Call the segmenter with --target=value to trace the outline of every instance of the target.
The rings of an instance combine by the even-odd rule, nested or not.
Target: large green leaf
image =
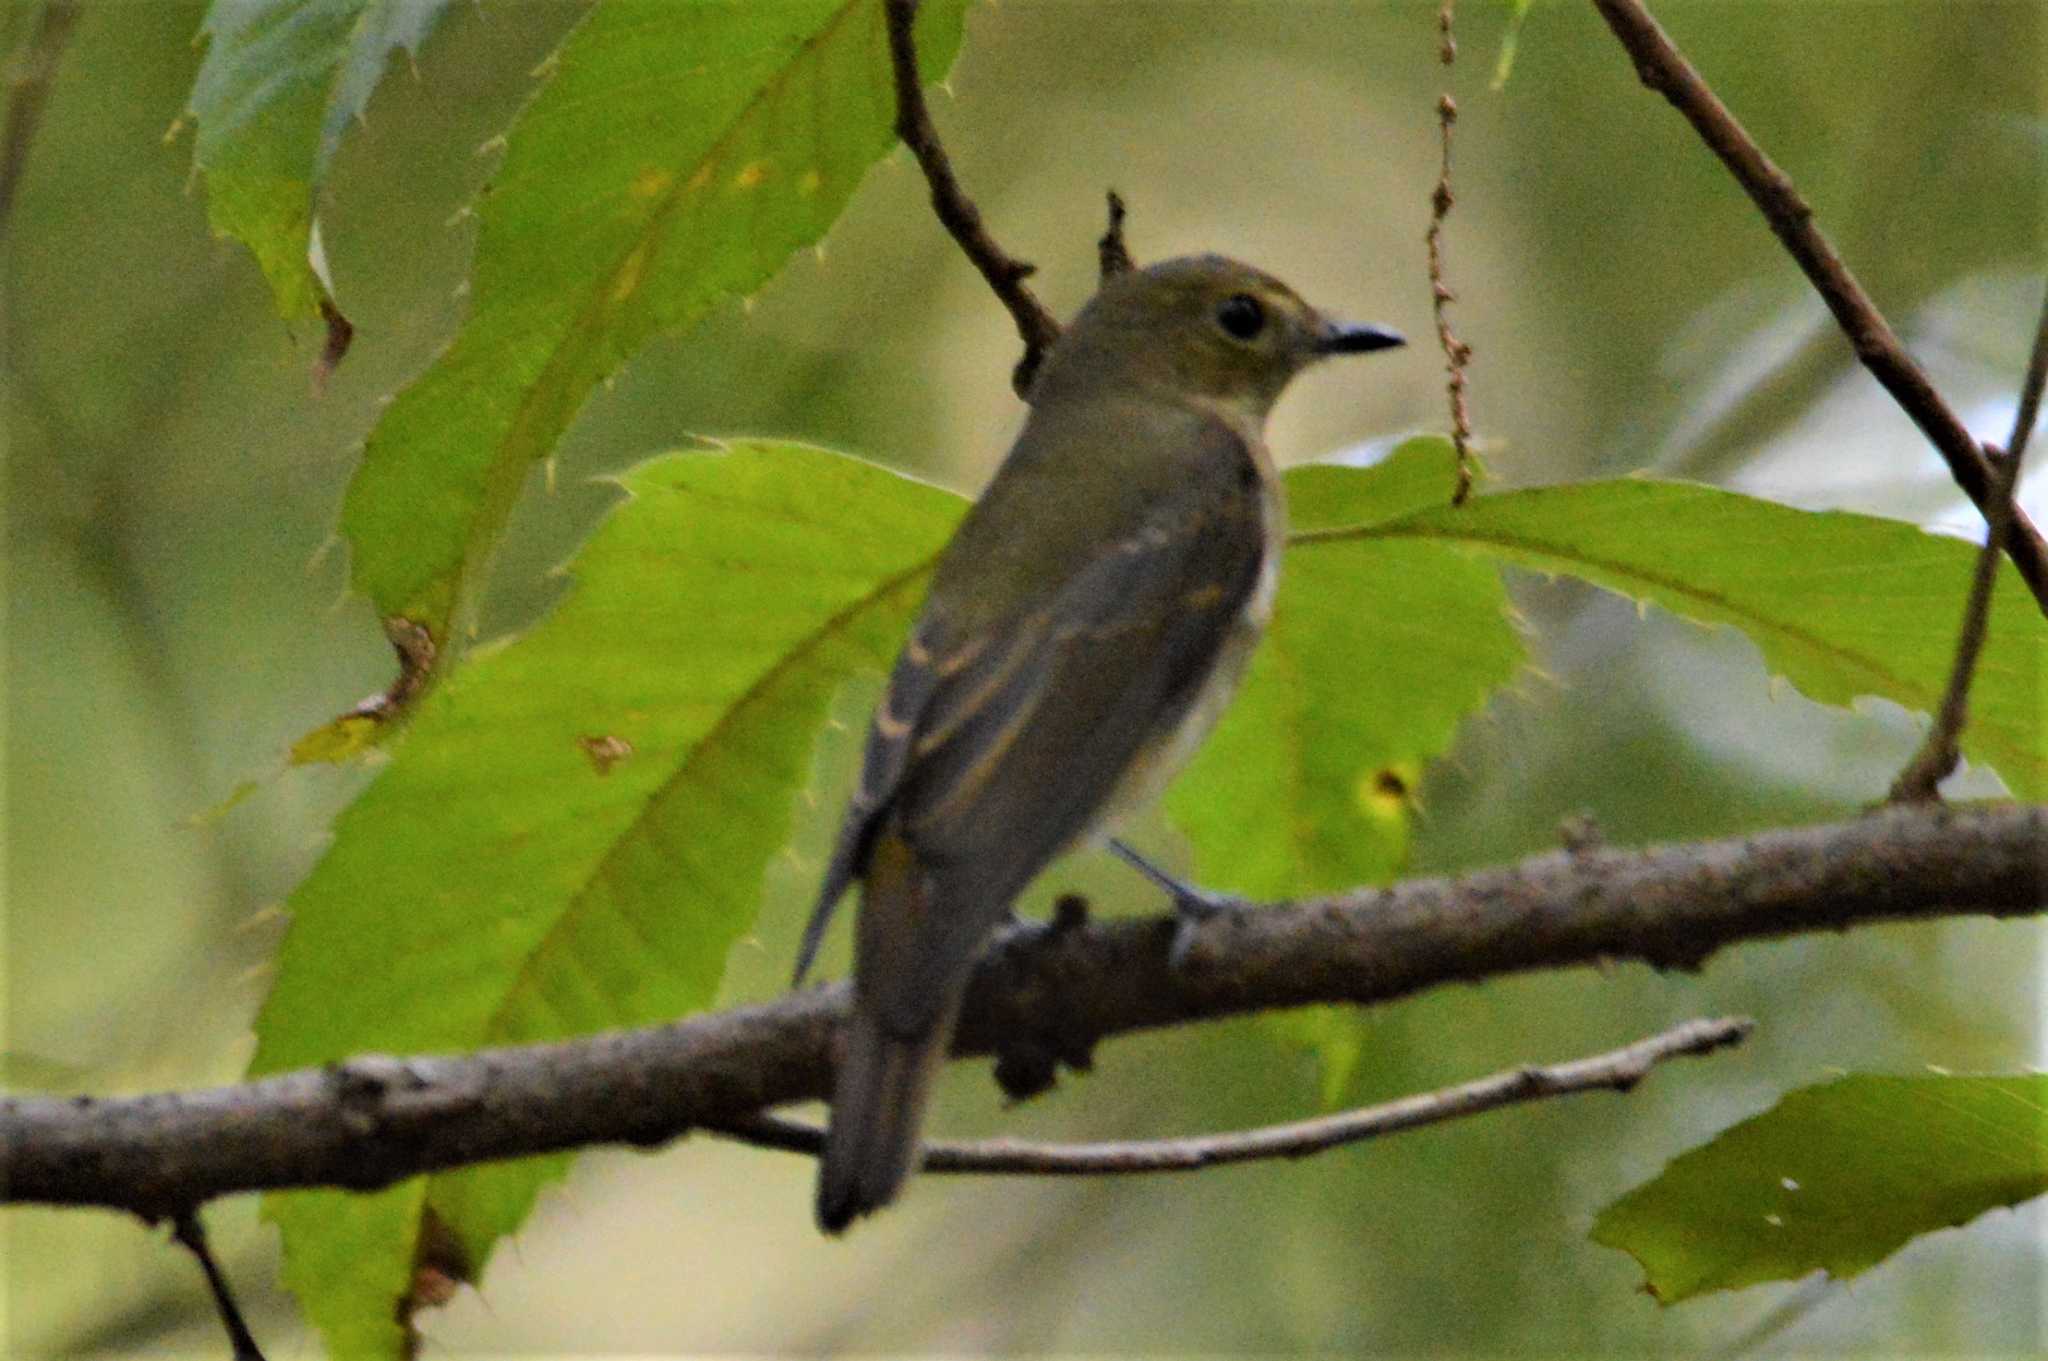
[[[1811,513],[1699,485],[1628,478],[1478,497],[1461,509],[1433,509],[1364,530],[1328,530],[1309,538],[1392,537],[1458,547],[1498,562],[1578,578],[1703,623],[1736,626],[1758,644],[1768,666],[1816,701],[1843,706],[1873,695],[1925,713],[1937,707],[1949,675],[1976,548],[1896,521],[1840,512]],[[2044,663],[2048,663],[2048,625],[2009,563],[1995,598],[1961,743],[1966,754],[1996,769],[2014,793],[2033,799],[2048,794],[2048,724],[2042,721]]]
[[[590,391],[656,331],[689,325],[718,302],[759,288],[796,248],[817,241],[836,218],[866,170],[893,145],[893,103],[881,0],[608,0],[591,11],[547,64],[548,79],[508,133],[504,163],[482,200],[471,314],[450,349],[384,412],[346,496],[341,527],[353,550],[353,581],[387,618],[403,615],[426,629],[444,656],[468,616],[487,563],[530,467],[548,455]],[[943,73],[957,48],[964,0],[936,0],[921,7],[918,42],[927,76]]]
[[[1447,747],[1459,722],[1513,675],[1523,656],[1497,570],[1450,545],[1376,536],[1374,527],[1450,499],[1455,482],[1455,459],[1446,440],[1409,439],[1375,469],[1316,464],[1289,471],[1285,483],[1296,542],[1286,556],[1272,623],[1239,696],[1168,798],[1168,814],[1193,842],[1199,881],[1264,899],[1391,879],[1406,859],[1414,790],[1424,763]]]
[[[1723,1132],[1712,1141],[1675,1159],[1658,1177],[1606,1207],[1591,1230],[1594,1241],[1629,1252],[1645,1268],[1649,1292],[1667,1304],[1713,1290],[1797,1277],[1818,1269],[1841,1279],[1863,1271],[1918,1235],[1962,1224],[1991,1208],[2012,1206],[2048,1192],[2048,1075],[1884,1077],[1865,1073],[1791,1092],[1770,1110]]]
[[[573,592],[530,636],[481,652],[425,699],[383,773],[338,822],[333,845],[289,903],[293,919],[259,1026],[254,1073],[301,1067],[357,1052],[456,1051],[669,1019],[711,1002],[731,943],[753,924],[768,858],[785,843],[817,730],[837,684],[856,668],[881,669],[901,640],[931,561],[963,508],[959,498],[852,459],[801,446],[753,443],[656,459],[621,479],[630,495],[575,560]],[[516,1227],[561,1160],[535,1160],[449,1174],[367,1198],[313,1192],[273,1197],[294,1288],[337,1348],[387,1354],[397,1345],[393,1289],[407,1281],[426,1213],[440,1217],[469,1267],[480,1269],[498,1237]]]
[[[201,31],[208,47],[190,95],[189,115],[196,120],[195,164],[205,173],[210,222],[216,231],[239,239],[254,253],[271,287],[281,314],[288,319],[311,316],[333,300],[311,257],[320,194],[341,138],[365,107],[395,49],[416,53],[445,10],[448,0],[214,0]]]

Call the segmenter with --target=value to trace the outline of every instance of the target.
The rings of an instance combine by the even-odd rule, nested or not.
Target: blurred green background
[[[323,398],[306,381],[319,338],[278,324],[251,258],[208,237],[187,138],[164,142],[197,69],[198,5],[132,0],[87,7],[55,81],[6,238],[6,1037],[10,1084],[121,1091],[231,1079],[241,1068],[286,895],[366,771],[280,769],[291,739],[386,683],[390,657],[329,538],[344,479],[383,398],[420,370],[457,324],[471,231],[457,212],[490,171],[477,146],[502,129],[581,6],[526,0],[455,6],[415,66],[401,61],[341,154],[324,220],[329,259],[358,342]],[[2039,928],[1967,922],[1742,948],[1692,978],[1628,967],[1487,984],[1371,1011],[1348,1099],[1371,1100],[1615,1044],[1691,1014],[1747,1011],[1763,1024],[1741,1052],[1667,1070],[1634,1094],[1530,1107],[1300,1162],[1104,1183],[925,1179],[900,1208],[838,1243],[811,1229],[808,1162],[696,1139],[653,1155],[593,1154],[473,1290],[422,1321],[431,1349],[468,1353],[823,1352],[1746,1354],[2021,1354],[2043,1346],[2041,1205],[1923,1240],[1850,1286],[1774,1285],[1660,1310],[1629,1260],[1583,1238],[1596,1209],[1717,1129],[1838,1068],[1996,1070],[2041,1063]],[[1478,428],[1497,479],[1511,486],[1650,467],[1812,506],[1849,506],[1971,532],[1938,461],[1866,376],[1746,201],[1581,3],[1536,5],[1506,89],[1487,90],[1506,7],[1467,2],[1459,16],[1457,195],[1447,243]],[[1002,2],[972,10],[963,54],[934,111],[970,191],[1061,313],[1089,292],[1104,187],[1124,192],[1140,259],[1211,248],[1258,260],[1328,307],[1430,335],[1422,240],[1436,156],[1435,4]],[[1659,4],[1671,32],[1804,191],[1856,272],[1978,434],[2003,439],[2041,292],[2048,10],[2036,3]],[[587,409],[518,512],[485,615],[486,634],[523,626],[562,588],[550,573],[616,497],[597,477],[700,432],[796,435],[974,489],[1016,426],[1010,324],[929,216],[921,181],[902,152],[875,171],[819,255],[798,257],[757,299],[645,350]],[[1590,811],[1614,842],[1700,836],[1845,813],[1878,796],[1919,732],[1898,710],[1825,711],[1771,684],[1748,645],[1565,583],[1516,580],[1538,663],[1425,779],[1417,870],[1488,864],[1553,845],[1561,817]],[[1124,1138],[1292,1119],[1319,1102],[1316,1066],[1247,1022],[1116,1042],[1049,1098],[1006,1111],[980,1066],[949,1072],[933,1126],[945,1133]],[[224,1351],[190,1261],[115,1215],[7,1212],[3,1338],[11,1356]],[[1305,379],[1272,431],[1283,461],[1444,422],[1438,355],[1417,343],[1400,358]],[[314,1352],[276,1287],[275,1243],[247,1199],[214,1208],[215,1235],[274,1358]],[[764,998],[779,988],[811,884],[792,871],[772,880],[758,938],[735,952],[728,994]],[[1158,908],[1136,880],[1086,858],[1048,877],[1131,911]],[[263,788],[217,820],[198,817],[252,777]],[[806,812],[799,844],[822,844],[836,807]],[[8,43],[23,42],[37,7],[10,0]]]

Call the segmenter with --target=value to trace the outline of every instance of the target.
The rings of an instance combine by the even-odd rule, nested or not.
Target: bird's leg
[[[1205,921],[1242,905],[1239,899],[1190,885],[1158,867],[1120,839],[1112,838],[1107,845],[1113,853],[1169,895],[1178,921],[1168,958],[1170,967],[1177,969],[1183,964],[1192,945],[1195,933]]]

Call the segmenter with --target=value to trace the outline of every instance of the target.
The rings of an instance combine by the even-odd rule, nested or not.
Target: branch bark
[[[980,963],[955,1039],[955,1054],[1082,1056],[1099,1037],[1305,1003],[1381,1002],[1443,983],[1616,960],[1692,969],[1727,944],[1899,919],[2040,913],[2048,867],[2048,805],[1892,807],[1848,822],[1648,849],[1557,851],[1494,870],[1221,915],[1203,925],[1182,968],[1169,968],[1172,918],[1081,924],[1007,938]],[[362,1058],[224,1088],[109,1098],[10,1097],[0,1102],[4,1202],[103,1206],[168,1218],[225,1193],[307,1186],[378,1187],[424,1171],[604,1143],[650,1144],[829,1091],[831,1038],[846,999],[840,984],[775,1001],[652,1028],[449,1058]]]
[[[1644,86],[1664,96],[1683,115],[1741,185],[1832,312],[1858,358],[1929,439],[1948,466],[1954,480],[1989,520],[1995,509],[1999,483],[1987,455],[1913,359],[1822,232],[1813,224],[1813,211],[1784,172],[1768,156],[1708,86],[1638,0],[1592,0],[1596,8],[1631,57]],[[2037,528],[2015,506],[2005,549],[2044,612],[2048,614],[2048,545]]]

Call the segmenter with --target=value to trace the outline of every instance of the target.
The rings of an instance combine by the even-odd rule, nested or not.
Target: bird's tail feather
[[[816,1211],[820,1227],[837,1234],[855,1219],[893,1201],[912,1167],[932,1079],[943,1053],[950,1027],[940,1025],[927,1035],[906,1039],[888,1035],[873,1017],[857,1007],[849,1023],[845,1053],[837,1075],[828,1132],[819,1175]]]

